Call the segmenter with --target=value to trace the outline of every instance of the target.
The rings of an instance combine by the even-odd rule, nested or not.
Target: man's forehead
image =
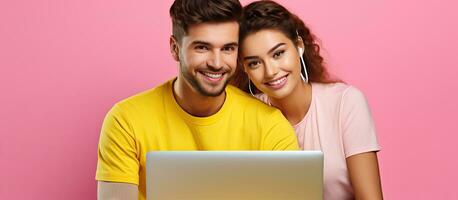
[[[196,41],[208,43],[215,46],[220,45],[224,45],[232,43],[238,43],[239,26],[237,22],[220,22],[218,23],[204,23],[193,25],[188,28],[188,32],[183,38],[183,42],[190,44]]]

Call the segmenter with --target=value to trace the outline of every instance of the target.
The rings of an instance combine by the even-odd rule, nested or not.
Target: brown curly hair
[[[292,41],[297,41],[299,36],[301,37],[304,43],[304,50],[303,55],[307,70],[309,79],[310,82],[328,83],[341,82],[337,80],[331,79],[324,65],[324,60],[320,53],[320,47],[316,41],[316,37],[312,34],[310,30],[300,18],[290,12],[283,6],[273,1],[266,0],[264,1],[257,1],[250,4],[243,8],[242,20],[240,26],[239,40],[241,44],[246,37],[250,34],[255,33],[261,30],[269,29],[278,30],[284,34]],[[248,87],[248,77],[244,70],[240,59],[235,73],[232,79],[231,83],[246,92],[249,92]],[[301,69],[303,76],[305,72]],[[259,92],[256,88],[255,92]],[[251,86],[255,89],[254,85]]]

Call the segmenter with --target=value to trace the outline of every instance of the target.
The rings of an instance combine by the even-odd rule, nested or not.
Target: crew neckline
[[[224,102],[220,109],[214,114],[206,117],[198,117],[190,114],[183,109],[178,103],[174,96],[173,87],[173,83],[175,82],[176,78],[171,80],[170,80],[167,85],[168,95],[168,101],[171,102],[173,108],[182,118],[188,122],[190,122],[197,125],[210,125],[221,119],[228,111],[229,108],[232,101],[232,99],[227,87],[224,90],[225,94],[226,93]]]

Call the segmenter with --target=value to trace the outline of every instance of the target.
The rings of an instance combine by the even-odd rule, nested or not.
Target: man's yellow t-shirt
[[[172,86],[174,81],[168,81],[162,85],[131,97],[116,104],[109,112],[104,120],[99,143],[96,179],[102,181],[130,183],[139,185],[139,199],[145,199],[146,189],[146,153],[150,151],[185,150],[299,150],[298,143],[293,129],[289,123],[283,116],[280,111],[265,104],[251,97],[242,91],[230,85],[226,86],[226,98],[224,104],[218,112],[208,117],[195,117],[184,111],[177,103],[173,95]]]

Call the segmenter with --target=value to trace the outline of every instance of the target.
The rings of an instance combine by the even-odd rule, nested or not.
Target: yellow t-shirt
[[[299,150],[298,143],[293,128],[278,110],[268,106],[229,84],[226,88],[226,98],[224,104],[218,112],[208,117],[195,117],[182,110],[175,100],[172,90],[173,81],[168,81],[162,85],[131,97],[116,104],[109,112],[104,120],[99,143],[96,179],[102,181],[130,183],[139,185],[139,199],[145,199],[146,189],[146,153],[150,151],[185,150]]]

